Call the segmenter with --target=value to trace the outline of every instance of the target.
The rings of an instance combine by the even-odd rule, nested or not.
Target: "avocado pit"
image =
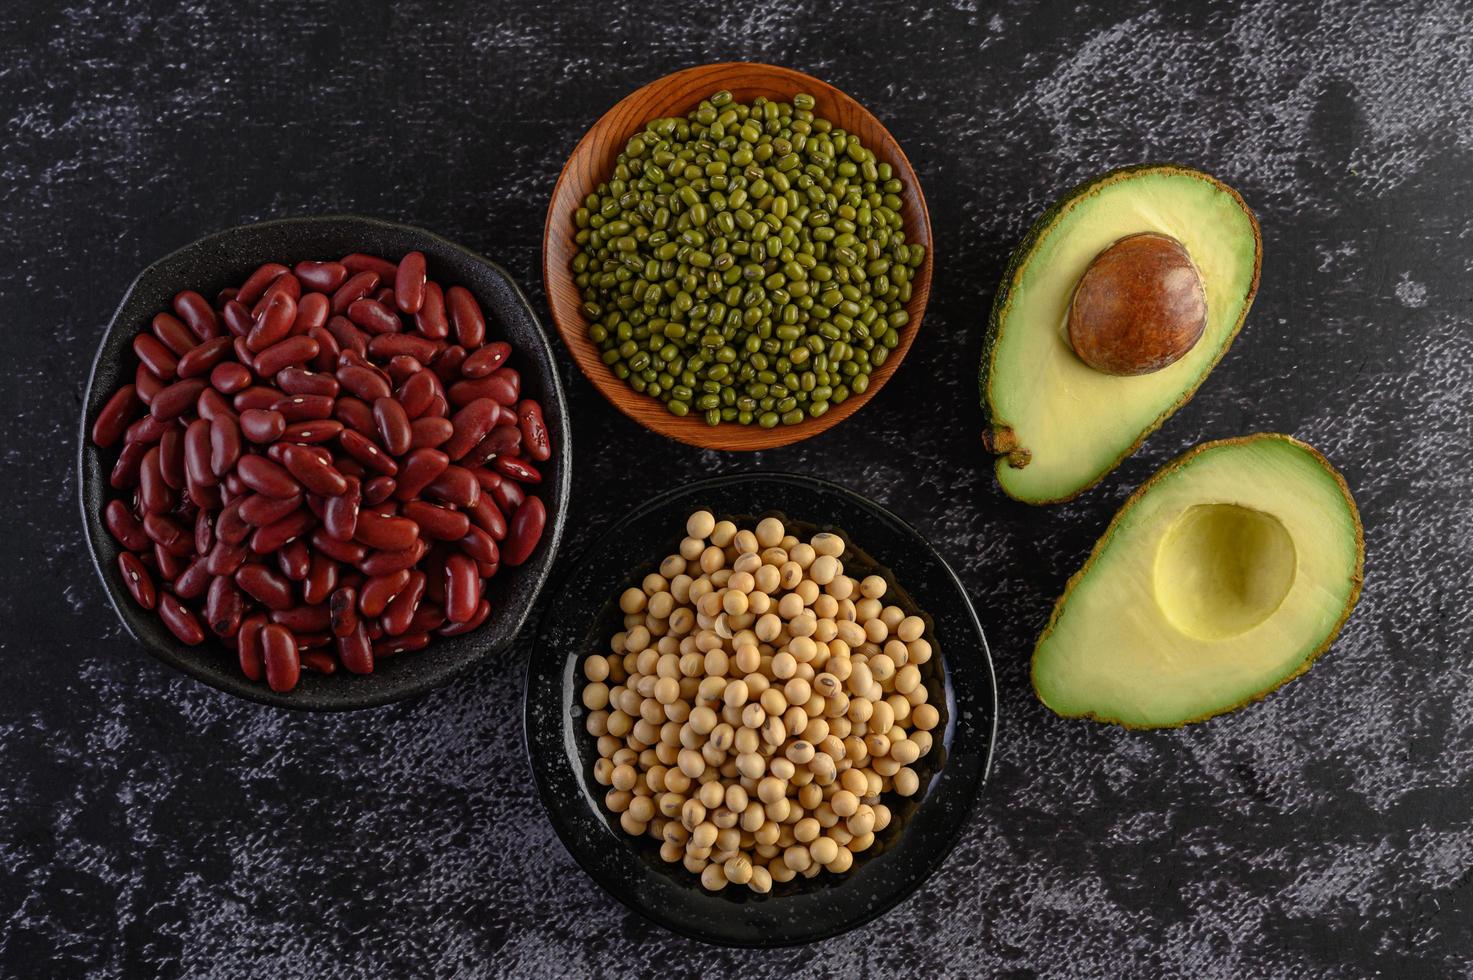
[[[1157,233],[1140,233],[1119,239],[1094,258],[1077,285],[1070,307],[1067,328],[1070,345],[1082,361],[1101,373],[1119,376],[1136,376],[1160,371],[1186,355],[1202,336],[1208,318],[1203,280],[1185,247],[1177,239]]]

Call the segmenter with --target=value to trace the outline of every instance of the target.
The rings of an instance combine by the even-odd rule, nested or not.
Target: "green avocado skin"
[[[989,393],[995,352],[1000,341],[1004,317],[1010,302],[1011,294],[1039,241],[1066,207],[1106,185],[1145,173],[1172,172],[1204,179],[1230,194],[1250,217],[1256,241],[1256,258],[1254,276],[1235,327],[1197,383],[1188,388],[1173,404],[1142,431],[1137,439],[1091,481],[1064,496],[1045,500],[1017,498],[1026,503],[1041,505],[1067,502],[1095,486],[1129,456],[1178,409],[1189,401],[1230,347],[1243,325],[1259,285],[1262,255],[1262,238],[1256,218],[1238,193],[1209,174],[1187,165],[1165,162],[1152,162],[1121,167],[1078,184],[1061,196],[1038,217],[1010,256],[990,310],[983,343],[979,376],[979,400],[982,412],[984,440],[996,430],[1007,429],[1006,422],[995,417]]]

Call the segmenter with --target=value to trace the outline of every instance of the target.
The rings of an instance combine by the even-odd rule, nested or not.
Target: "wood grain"
[[[643,426],[678,441],[705,448],[735,451],[769,449],[813,437],[854,414],[883,387],[900,365],[920,328],[930,291],[934,254],[930,218],[917,176],[897,141],[869,111],[837,88],[798,71],[765,64],[736,62],[705,65],[680,71],[643,86],[617,103],[581,138],[558,178],[547,214],[543,243],[543,275],[554,324],[583,373],[616,408]],[[573,215],[589,193],[606,180],[625,145],[652,118],[687,114],[709,95],[723,89],[730,90],[737,101],[748,102],[758,97],[786,101],[799,92],[811,93],[818,102],[814,113],[858,137],[883,162],[889,162],[904,185],[902,218],[907,241],[925,245],[926,256],[913,280],[908,322],[900,335],[900,344],[872,375],[868,389],[833,407],[819,418],[770,429],[732,423],[711,427],[695,412],[683,418],[670,414],[659,400],[634,391],[602,362],[598,346],[587,337],[588,324],[581,311],[582,299],[569,266],[577,251]]]

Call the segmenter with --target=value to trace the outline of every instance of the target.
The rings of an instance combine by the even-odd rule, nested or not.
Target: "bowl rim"
[[[619,99],[587,129],[566,159],[553,187],[544,224],[542,255],[544,289],[552,321],[579,370],[610,404],[638,425],[667,438],[704,449],[744,452],[776,448],[815,437],[861,410],[897,372],[918,335],[928,306],[935,267],[935,238],[921,180],[900,143],[879,118],[855,98],[833,84],[796,69],[762,62],[723,61],[686,67],[645,83]],[[915,240],[926,247],[926,254],[913,282],[912,300],[905,307],[911,318],[900,335],[900,344],[871,376],[871,383],[864,393],[850,397],[821,416],[790,426],[780,425],[768,430],[732,422],[710,427],[696,414],[678,418],[663,409],[643,415],[634,408],[656,400],[636,392],[612,374],[583,339],[587,326],[576,301],[566,299],[555,283],[558,255],[570,259],[576,249],[554,248],[562,229],[570,228],[575,205],[573,164],[590,154],[595,135],[612,123],[624,107],[657,87],[668,85],[685,76],[724,72],[772,78],[786,84],[832,93],[874,124],[891,163],[914,192],[917,215]],[[733,438],[741,445],[727,444]]]
[[[81,399],[75,457],[76,491],[88,559],[125,634],[158,661],[210,687],[243,700],[269,706],[307,712],[355,711],[415,698],[445,684],[476,663],[516,643],[550,579],[563,535],[571,490],[571,420],[558,362],[545,328],[519,282],[502,265],[476,251],[420,226],[349,212],[334,212],[273,218],[230,226],[196,238],[148,262],[127,284],[98,338]],[[163,264],[212,247],[246,231],[276,231],[334,223],[355,224],[396,235],[411,234],[488,269],[503,281],[535,327],[542,354],[551,368],[544,383],[563,423],[554,451],[559,477],[549,485],[548,509],[553,513],[538,550],[548,556],[535,571],[529,600],[515,615],[514,626],[501,643],[482,645],[436,672],[413,676],[399,685],[370,685],[350,699],[323,699],[301,687],[280,693],[244,677],[226,678],[207,668],[203,658],[185,653],[195,649],[176,643],[161,644],[135,632],[123,607],[132,601],[110,582],[97,541],[110,538],[99,513],[90,509],[87,496],[92,483],[88,471],[88,459],[106,451],[91,442],[90,408],[105,350],[136,290]],[[103,476],[101,491],[105,499],[113,492]]]
[[[746,471],[721,475],[675,487],[644,501],[603,528],[564,570],[556,584],[555,597],[570,585],[574,576],[608,540],[621,530],[680,499],[743,482],[766,481],[789,484],[805,490],[837,495],[858,508],[894,524],[899,531],[914,540],[946,575],[945,581],[955,590],[968,634],[977,637],[980,663],[954,661],[944,648],[939,651],[946,668],[947,687],[959,722],[966,709],[955,699],[955,675],[964,670],[977,672],[975,685],[982,698],[967,708],[987,708],[991,724],[969,726],[968,735],[983,742],[980,762],[950,825],[938,834],[940,842],[919,860],[917,873],[883,900],[807,934],[747,940],[705,932],[667,914],[663,908],[636,902],[606,869],[592,866],[581,846],[575,846],[560,814],[562,807],[582,805],[584,801],[556,797],[539,763],[546,756],[565,763],[569,740],[579,735],[568,722],[567,705],[557,705],[559,750],[541,749],[533,745],[534,717],[534,677],[553,609],[550,605],[540,619],[529,657],[524,662],[522,728],[523,749],[545,814],[563,848],[583,872],[624,907],[678,935],[707,944],[731,948],[785,948],[827,940],[867,924],[906,901],[929,882],[955,848],[976,811],[990,775],[997,742],[1000,705],[995,670],[987,638],[965,586],[945,558],[916,528],[887,508],[839,484],[811,476],[778,471]],[[567,651],[559,655],[559,663],[581,651]],[[562,673],[547,666],[541,673]],[[594,804],[596,818],[606,817]]]

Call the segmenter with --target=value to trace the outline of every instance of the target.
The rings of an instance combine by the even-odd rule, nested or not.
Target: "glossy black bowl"
[[[545,332],[519,286],[499,264],[420,228],[357,216],[322,216],[268,221],[211,234],[149,265],[129,287],[102,338],[85,394],[78,459],[80,506],[91,556],[108,596],[129,634],[162,661],[216,688],[250,700],[304,710],[343,710],[374,706],[418,695],[447,681],[459,670],[510,643],[526,622],[552,568],[567,511],[570,482],[570,430],[561,379]],[[357,250],[394,258],[416,248],[426,255],[430,277],[445,284],[460,284],[474,292],[488,317],[488,335],[511,342],[524,393],[540,402],[554,442],[554,457],[541,467],[545,479],[538,491],[549,511],[549,522],[536,553],[520,568],[508,568],[489,582],[486,593],[494,611],[486,624],[471,633],[449,638],[436,637],[427,650],[386,660],[373,674],[320,676],[306,671],[294,691],[279,694],[242,676],[235,655],[212,638],[193,648],[181,644],[155,615],[134,604],[117,567],[118,546],[100,517],[108,499],[115,494],[107,480],[121,446],[100,451],[89,439],[98,412],[118,386],[132,379],[138,362],[131,348],[132,338],[182,289],[194,289],[212,298],[221,288],[238,285],[262,263],[333,259]]]
[[[652,500],[615,524],[573,565],[548,606],[530,662],[525,701],[525,730],[532,771],[554,828],[578,864],[616,899],[661,925],[697,940],[731,946],[774,947],[817,941],[851,929],[883,913],[912,893],[938,868],[964,829],[989,769],[997,710],[995,683],[987,644],[965,590],[941,556],[912,528],[876,504],[833,484],[805,477],[764,473],[728,476],[686,486]],[[741,523],[778,515],[801,535],[830,530],[846,539],[845,568],[849,574],[881,574],[900,608],[923,615],[935,653],[922,676],[943,716],[931,755],[915,764],[926,786],[916,800],[894,800],[896,819],[845,876],[825,874],[778,885],[766,896],[735,885],[711,894],[683,866],[664,864],[653,839],[628,837],[602,803],[606,790],[591,777],[597,746],[584,727],[587,713],[581,702],[582,662],[590,653],[607,651],[608,638],[623,627],[616,596],[648,573],[679,543],[688,514],[703,508]]]

